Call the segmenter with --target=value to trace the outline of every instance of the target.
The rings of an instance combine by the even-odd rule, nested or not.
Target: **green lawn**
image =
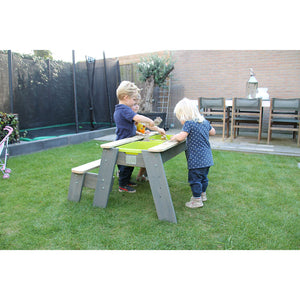
[[[297,166],[299,158],[291,157],[219,151],[213,151],[215,165],[211,168],[209,176],[208,200],[202,208],[192,210],[185,207],[185,202],[189,200],[191,194],[187,179],[186,162],[184,152],[164,164],[178,222],[178,225],[158,220],[150,188],[149,183],[140,183],[135,194],[119,193],[116,179],[106,209],[93,207],[93,190],[84,188],[81,202],[75,203],[67,200],[68,189],[72,167],[97,159],[101,156],[100,142],[91,141],[83,144],[53,149],[38,153],[10,158],[7,165],[13,170],[9,180],[0,179],[0,249],[158,249],[205,249],[209,250],[240,249],[300,249],[300,226],[299,222],[300,204],[300,170]]]

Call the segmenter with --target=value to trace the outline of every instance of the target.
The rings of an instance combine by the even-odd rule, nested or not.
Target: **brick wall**
[[[173,81],[174,84],[179,83],[183,85],[184,89],[184,95],[189,98],[196,99],[200,96],[213,97],[217,97],[221,96],[229,98],[234,97],[242,97],[246,96],[246,84],[249,78],[249,68],[253,68],[258,83],[258,87],[267,87],[270,97],[284,97],[288,98],[295,97],[300,97],[300,51],[288,50],[240,50],[200,50],[198,51],[173,51],[172,54],[176,62]]]

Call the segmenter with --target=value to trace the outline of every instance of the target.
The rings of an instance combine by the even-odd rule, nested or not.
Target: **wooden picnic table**
[[[144,136],[136,136],[134,137],[107,143],[100,145],[103,149],[102,157],[99,169],[94,197],[93,205],[99,207],[105,208],[107,205],[111,188],[113,184],[113,175],[116,164],[137,167],[145,167],[149,181],[157,213],[158,219],[167,221],[177,223],[176,215],[174,209],[170,192],[163,164],[165,162],[179,154],[186,149],[186,142],[166,141],[161,144],[157,145],[146,150],[142,150],[140,154],[134,155],[119,151],[118,146],[144,140]],[[154,135],[158,133],[151,133]]]

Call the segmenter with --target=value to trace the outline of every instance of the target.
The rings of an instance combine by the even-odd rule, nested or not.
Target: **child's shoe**
[[[186,207],[190,208],[194,208],[203,207],[203,204],[200,196],[200,198],[191,197],[191,200],[189,202],[185,203]]]
[[[207,201],[207,199],[206,192],[202,193],[201,194],[201,200],[203,201]]]
[[[121,186],[119,186],[119,192],[123,192],[134,193],[137,191],[128,185],[123,187]]]
[[[148,177],[144,176],[146,175],[140,175],[142,176],[137,176],[136,179],[138,182],[144,182],[148,181]]]
[[[128,184],[128,186],[132,187],[136,187],[137,185],[137,183],[129,181]]]

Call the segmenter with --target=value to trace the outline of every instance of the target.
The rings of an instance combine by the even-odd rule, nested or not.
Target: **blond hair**
[[[133,83],[129,81],[122,81],[116,91],[116,94],[119,100],[123,100],[123,98],[127,95],[130,97],[138,97],[136,98],[140,99],[140,89]]]
[[[174,109],[174,112],[176,116],[179,121],[191,121],[200,122],[200,123],[204,121],[204,117],[200,114],[198,107],[190,100],[186,98],[181,99],[176,105]]]

